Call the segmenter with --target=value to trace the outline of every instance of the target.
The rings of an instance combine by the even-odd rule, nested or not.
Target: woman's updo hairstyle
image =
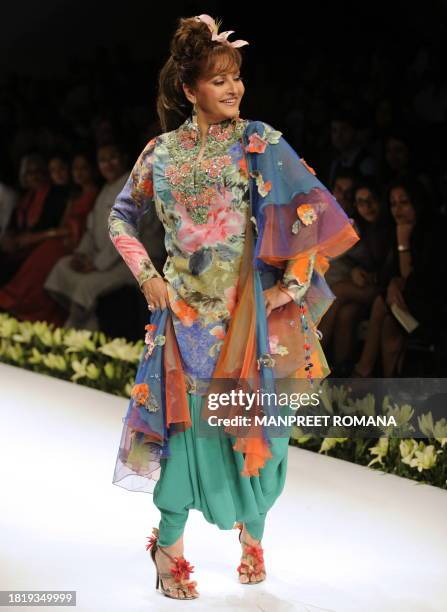
[[[191,113],[192,107],[183,90],[182,82],[191,88],[195,87],[199,79],[207,79],[216,73],[224,73],[234,68],[238,71],[242,62],[242,57],[239,49],[225,42],[213,41],[211,37],[211,32],[207,24],[192,17],[187,18],[179,18],[178,27],[172,38],[170,46],[170,56],[160,71],[158,79],[157,112],[163,133],[173,130],[183,123]]]

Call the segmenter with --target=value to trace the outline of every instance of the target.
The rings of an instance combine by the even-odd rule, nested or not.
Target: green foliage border
[[[0,313],[0,362],[58,378],[129,399],[144,345],[143,339],[134,343],[122,338],[109,338],[103,332],[60,328],[45,322],[20,321],[5,313]],[[447,490],[447,423],[444,418],[434,424],[431,413],[419,417],[419,427],[426,437],[416,440],[410,435],[414,432],[409,424],[412,414],[412,406],[382,406],[383,411],[395,414],[403,437],[390,436],[386,430],[376,439],[352,439],[339,428],[331,436],[321,437],[306,434],[298,427],[293,427],[290,444],[311,451],[324,454],[388,473],[411,479],[420,484],[429,484]],[[359,400],[351,400],[346,389],[326,386],[323,403],[327,413],[331,413],[336,405],[340,405],[351,414],[368,415],[375,413],[374,399],[370,394]]]

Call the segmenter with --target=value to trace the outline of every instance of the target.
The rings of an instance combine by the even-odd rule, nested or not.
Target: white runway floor
[[[197,568],[191,577],[197,580],[201,597],[183,604],[155,592],[155,569],[144,545],[152,527],[158,525],[159,515],[150,494],[130,492],[111,484],[112,476],[127,400],[73,384],[0,364],[1,395],[0,400],[1,429],[0,590],[77,590],[77,611],[138,612],[176,609],[286,612],[447,612],[447,492],[290,446],[286,488],[269,514],[263,541],[268,579],[260,585],[245,586],[238,584],[236,570],[240,557],[237,530],[221,531],[205,521],[200,513],[192,509],[185,533],[185,557]],[[33,610],[60,610],[69,608],[38,607]]]

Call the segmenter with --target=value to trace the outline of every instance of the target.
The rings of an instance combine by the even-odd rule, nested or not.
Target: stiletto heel
[[[236,523],[235,528],[239,528],[239,540],[243,547],[243,553],[241,562],[237,569],[239,576],[239,581],[243,584],[256,584],[265,580],[266,573],[263,555],[263,549],[260,543],[255,545],[248,544],[241,539],[243,527],[243,523]],[[248,580],[247,582],[241,582],[241,576],[247,576]],[[260,579],[255,579],[254,577],[260,574],[264,574],[264,577]]]
[[[161,585],[161,591],[165,596],[176,599],[191,599],[198,598],[199,594],[196,590],[197,581],[189,581],[190,573],[194,572],[194,566],[191,566],[187,560],[183,557],[173,557],[168,553],[158,544],[159,530],[154,527],[152,531],[152,535],[147,537],[149,541],[146,546],[146,550],[150,551],[151,557],[154,563],[156,570],[156,591]],[[155,559],[155,554],[157,549],[167,556],[173,563],[170,569],[170,573],[160,572]],[[175,585],[164,587],[163,578],[171,578],[174,577],[175,581]],[[183,598],[172,594],[173,593],[182,590],[185,596]]]

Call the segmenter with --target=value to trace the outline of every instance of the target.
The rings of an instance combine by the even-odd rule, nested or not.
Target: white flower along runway
[[[263,541],[268,579],[259,585],[246,586],[238,584],[236,569],[241,557],[237,530],[221,531],[205,521],[199,512],[191,511],[185,534],[185,556],[195,568],[192,578],[198,581],[199,599],[182,605],[155,592],[155,569],[144,545],[153,525],[157,527],[159,518],[150,494],[130,492],[111,484],[112,476],[127,400],[0,363],[0,407],[2,428],[0,474],[2,482],[0,590],[76,590],[78,611],[137,612],[167,610],[183,606],[205,611],[212,607],[233,612],[237,610],[367,612],[444,612],[447,608],[447,492],[290,446],[286,489],[271,510]]]

